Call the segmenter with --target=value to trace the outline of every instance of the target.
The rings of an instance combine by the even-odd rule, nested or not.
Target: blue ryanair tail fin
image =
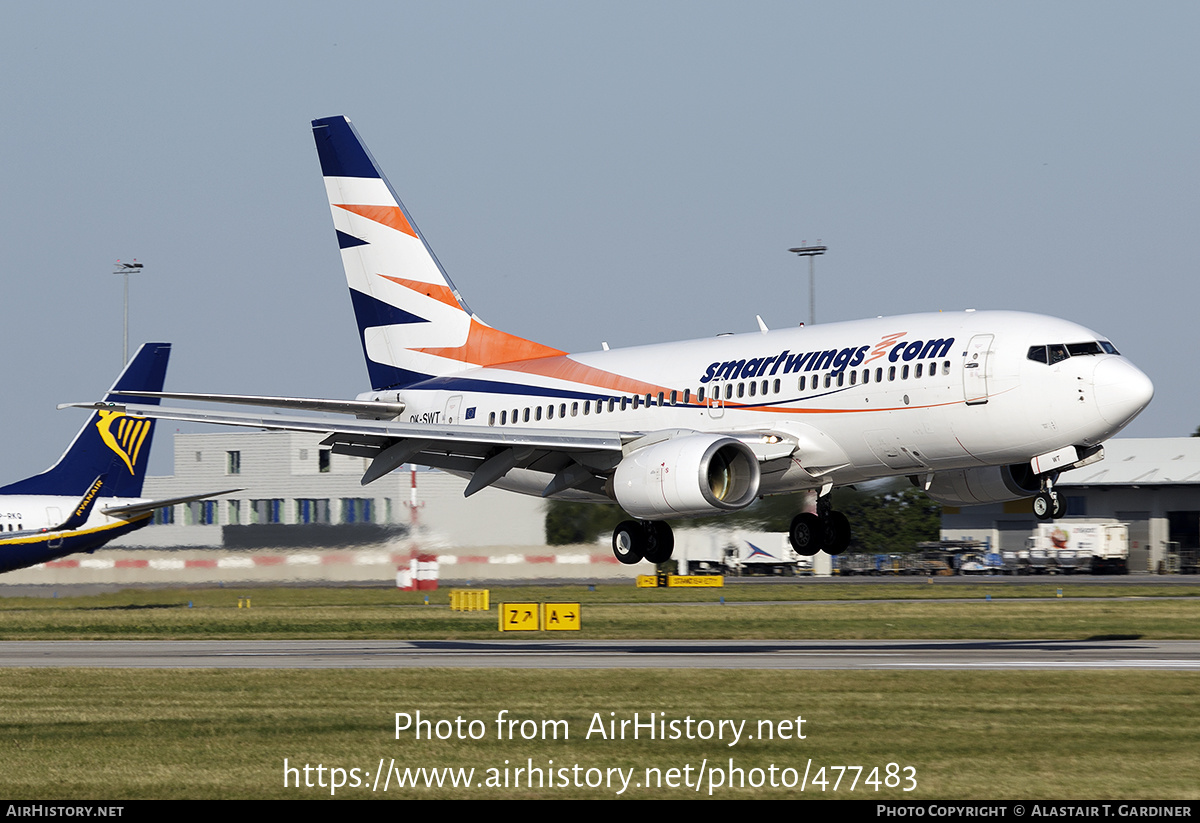
[[[55,465],[40,474],[0,487],[0,494],[57,495],[83,497],[100,475],[106,475],[103,497],[140,498],[149,456],[155,420],[129,417],[122,412],[100,409],[93,413]],[[171,347],[168,343],[146,343],[141,346],[106,395],[105,402],[122,403],[157,404],[159,400],[121,395],[122,391],[160,392],[163,388]]]

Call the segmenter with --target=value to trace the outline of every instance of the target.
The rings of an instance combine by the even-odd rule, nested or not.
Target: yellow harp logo
[[[148,419],[133,419],[120,412],[99,410],[98,414],[100,418],[96,426],[103,442],[122,459],[132,474],[142,445],[152,426],[152,421]],[[117,423],[115,434],[113,430],[113,422]]]

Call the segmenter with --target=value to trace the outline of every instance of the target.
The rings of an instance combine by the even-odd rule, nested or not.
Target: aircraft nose
[[[1094,392],[1099,413],[1109,423],[1118,426],[1125,426],[1150,403],[1154,393],[1153,384],[1147,376],[1127,360],[1117,357],[1109,357],[1098,364],[1094,374]]]

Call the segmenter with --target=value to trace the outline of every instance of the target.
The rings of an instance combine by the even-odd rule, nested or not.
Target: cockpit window
[[[1086,342],[1066,344],[1051,344],[1044,346],[1030,346],[1027,355],[1027,359],[1037,362],[1049,364],[1055,364],[1071,357],[1106,354],[1119,354],[1116,348],[1108,341],[1086,341]]]

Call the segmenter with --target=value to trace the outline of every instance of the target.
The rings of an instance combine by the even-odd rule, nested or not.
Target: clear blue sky
[[[350,397],[367,388],[308,121],[337,113],[351,117],[473,309],[493,325],[563,349],[580,350],[751,330],[757,313],[775,327],[808,317],[807,267],[785,249],[820,238],[831,250],[818,264],[818,322],[936,309],[1010,308],[1067,317],[1107,335],[1153,378],[1158,397],[1127,435],[1187,435],[1200,425],[1195,378],[1200,138],[1200,5],[1193,3],[936,3],[215,2],[185,3],[9,3],[0,36],[7,122],[0,139],[4,247],[3,398],[8,481],[40,469],[55,459],[83,418],[83,411],[54,411],[55,403],[96,398],[114,377],[121,357],[121,287],[112,262],[136,257],[148,267],[132,286],[131,341],[164,340],[176,344],[168,389]],[[156,445],[155,473],[170,472],[167,427]]]

